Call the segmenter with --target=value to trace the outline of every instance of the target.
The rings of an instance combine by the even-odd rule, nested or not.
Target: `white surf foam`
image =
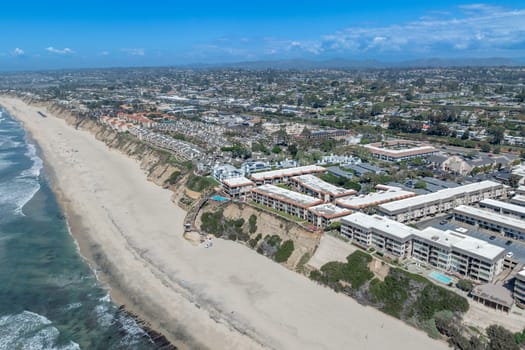
[[[22,313],[0,317],[0,350],[9,350],[13,349],[28,350],[80,350],[80,346],[76,343],[71,341],[67,344],[63,346],[57,346],[56,342],[60,334],[59,330],[53,326],[51,321],[42,315],[28,311],[23,311]]]
[[[43,167],[43,161],[37,154],[36,146],[34,144],[28,143],[27,150],[28,151],[24,154],[32,160],[33,164],[29,169],[23,171],[21,174],[22,177],[29,177],[38,178],[40,174],[40,172]]]

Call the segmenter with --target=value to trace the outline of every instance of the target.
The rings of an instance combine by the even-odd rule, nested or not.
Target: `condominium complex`
[[[525,240],[525,220],[523,220],[506,215],[498,214],[491,210],[477,208],[470,206],[461,205],[453,209],[454,219],[478,227],[494,231],[500,233],[505,236],[508,237],[521,240]]]
[[[248,196],[255,184],[250,180],[244,177],[237,177],[235,178],[231,178],[223,180],[222,182],[225,193],[229,195],[231,198],[236,199],[240,198],[244,196]]]
[[[389,202],[396,201],[416,196],[414,192],[404,190],[398,187],[391,186],[377,185],[375,189],[379,190],[365,195],[360,195],[337,199],[335,204],[349,209],[356,210],[363,209],[370,206],[378,205]]]
[[[352,211],[344,208],[341,208],[331,203],[326,203],[309,208],[308,221],[315,225],[315,226],[323,229],[327,227],[334,222],[339,221],[343,217],[348,215],[352,213]]]
[[[383,160],[395,162],[430,156],[438,152],[438,150],[430,145],[420,144],[415,145],[413,141],[401,140],[393,140],[385,142],[369,144],[364,146],[372,153],[370,154],[376,158]]]
[[[491,198],[505,198],[507,195],[507,187],[497,182],[489,181],[481,181],[483,182],[474,183],[457,187],[440,190],[429,194],[417,196],[379,205],[379,211],[389,218],[402,222],[406,222],[420,219],[438,214],[447,212],[460,205],[467,205],[477,203],[484,199]]]
[[[250,178],[254,181],[256,185],[270,184],[287,183],[291,177],[308,174],[325,173],[326,169],[322,167],[315,165],[310,165],[306,166],[292,168],[282,169],[270,171],[260,172],[251,174]]]
[[[492,281],[496,275],[500,273],[503,267],[503,261],[505,249],[475,238],[457,233],[453,231],[444,231],[430,227],[423,230],[415,229],[393,220],[377,215],[371,216],[358,212],[341,219],[341,233],[357,244],[365,248],[372,247],[384,253],[400,258],[406,258],[410,257],[421,262],[464,278],[487,283]]]
[[[252,200],[255,202],[296,217],[301,219],[307,221],[309,217],[309,213],[308,208],[318,205],[323,204],[323,200],[272,185],[263,185],[252,189]]]
[[[506,215],[524,220],[525,218],[525,207],[518,205],[500,201],[491,199],[486,199],[479,202],[479,207],[490,210],[503,215]]]
[[[519,272],[516,276],[514,284],[514,297],[516,304],[522,306],[520,307],[525,307],[525,269]]]
[[[349,196],[354,194],[357,192],[351,189],[347,189],[330,184],[311,174],[298,176],[290,178],[290,185],[299,192],[315,197],[319,198],[326,202],[333,202],[335,199]]]

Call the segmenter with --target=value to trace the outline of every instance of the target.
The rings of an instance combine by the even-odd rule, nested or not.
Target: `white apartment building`
[[[510,216],[524,220],[525,218],[525,207],[518,205],[496,200],[490,199],[486,199],[479,202],[479,207],[483,209],[491,210],[497,213]]]
[[[524,307],[525,305],[525,269],[522,269],[516,276],[514,284],[514,299],[517,305]]]
[[[318,205],[323,204],[323,200],[292,191],[272,185],[264,185],[253,188],[251,192],[252,200],[255,202],[274,209],[299,218],[308,222],[309,216],[308,208]]]
[[[347,189],[330,184],[311,174],[307,174],[290,178],[290,185],[299,192],[315,197],[319,198],[326,202],[332,202],[336,199],[353,195],[358,192],[351,189]]]
[[[523,220],[506,215],[495,213],[494,211],[477,208],[470,206],[461,205],[453,209],[454,219],[478,227],[494,231],[508,237],[521,240],[525,240],[525,220]]]
[[[256,185],[285,183],[288,183],[289,179],[295,176],[303,175],[307,174],[324,173],[326,172],[326,168],[315,165],[308,165],[299,167],[283,169],[254,173],[250,175],[251,180],[255,182]]]
[[[400,258],[412,258],[420,262],[461,277],[485,283],[491,282],[502,270],[505,249],[475,238],[450,231],[444,231],[433,228],[428,228],[424,230],[419,230],[390,219],[376,215],[371,216],[358,212],[341,218],[341,233],[355,243],[365,248],[372,247],[383,253]]]
[[[468,205],[480,202],[485,199],[493,199],[506,198],[507,194],[507,187],[497,182],[487,180],[482,182],[474,183],[452,188],[445,189],[435,192],[379,205],[379,211],[389,218],[401,222],[407,222],[447,212],[460,205]]]
[[[238,177],[236,178],[229,178],[222,181],[223,186],[225,193],[229,196],[234,199],[238,199],[242,197],[249,196],[253,187],[254,187],[254,183],[250,180],[244,177]]]

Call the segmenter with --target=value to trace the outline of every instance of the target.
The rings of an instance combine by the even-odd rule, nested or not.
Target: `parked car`
[[[497,237],[495,236],[490,236],[489,239],[491,240],[493,240]]]
[[[505,244],[506,245],[508,246],[512,244],[512,241],[511,240],[507,240]]]
[[[514,254],[512,253],[514,252],[508,252],[506,256],[509,258],[512,258]]]

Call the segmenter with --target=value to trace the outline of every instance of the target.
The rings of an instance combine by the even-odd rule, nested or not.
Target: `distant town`
[[[8,73],[0,81],[0,93],[20,97],[34,104],[43,104],[95,123],[125,141],[132,141],[159,151],[173,168],[163,181],[165,187],[186,189],[177,200],[188,212],[185,231],[205,237],[219,223],[227,231],[228,220],[215,215],[231,204],[267,214],[317,235],[335,237],[337,244],[366,254],[395,270],[426,277],[435,284],[467,298],[471,311],[464,324],[476,326],[525,324],[525,147],[525,68],[513,67],[443,68],[338,70],[334,69],[284,70],[142,68]],[[276,250],[271,236],[279,232],[267,232],[268,236],[256,236],[255,218],[236,226],[251,225],[243,240],[240,228],[234,236],[266,256],[291,265],[320,283],[345,291],[347,280],[334,278],[327,268],[307,264],[316,251],[297,256],[296,264],[287,260],[293,252],[279,240]],[[393,311],[385,306],[405,300],[393,301],[382,295],[375,279],[368,278],[371,299],[366,301],[397,317],[409,319],[401,310]],[[346,292],[359,299],[355,283]],[[451,340],[464,335],[463,331],[457,334],[446,333]],[[436,321],[437,330],[442,334],[445,327]],[[324,258],[328,264],[334,259]]]

